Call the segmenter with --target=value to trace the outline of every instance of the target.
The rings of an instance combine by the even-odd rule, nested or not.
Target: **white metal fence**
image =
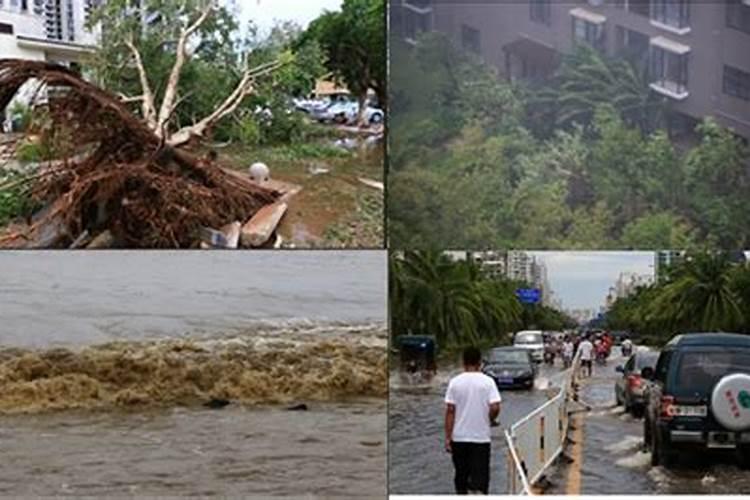
[[[563,374],[557,394],[545,403],[523,418],[512,425],[510,429],[505,431],[505,435],[508,447],[508,494],[532,494],[531,488],[562,453],[567,435],[569,419],[569,402],[573,400],[576,380],[581,362],[577,354],[570,369]]]

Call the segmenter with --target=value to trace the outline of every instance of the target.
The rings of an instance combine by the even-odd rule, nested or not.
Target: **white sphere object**
[[[256,162],[250,166],[249,171],[250,178],[255,182],[260,183],[267,182],[270,178],[270,170],[266,164],[260,162]]]

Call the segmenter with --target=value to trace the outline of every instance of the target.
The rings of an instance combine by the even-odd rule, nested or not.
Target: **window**
[[[750,6],[744,4],[742,0],[727,0],[726,5],[726,22],[727,26],[736,29],[749,33],[750,33]]]
[[[659,358],[655,370],[655,380],[666,383],[667,376],[669,368],[669,364],[672,356],[672,351],[665,351],[661,353]]]
[[[651,53],[651,77],[652,85],[657,87],[657,89],[663,90],[674,97],[686,97],[681,94],[687,94],[688,72],[688,53],[681,54],[668,51],[663,48],[656,46],[652,46]]]
[[[617,26],[615,32],[615,46],[616,54],[632,62],[638,69],[645,69],[648,60],[649,50],[649,36],[622,26]]]
[[[586,43],[599,50],[603,50],[605,42],[604,35],[604,23],[599,24],[587,21],[581,18],[573,17],[573,39],[578,42]]]
[[[750,73],[741,70],[730,66],[724,65],[723,82],[723,90],[726,94],[745,100],[750,100]]]
[[[640,15],[646,17],[650,17],[650,0],[615,0],[615,4],[617,8],[622,8],[634,14]]]
[[[430,13],[420,13],[410,10],[405,10],[404,17],[404,33],[407,39],[416,40],[420,34],[425,32],[430,31]]]
[[[480,31],[474,28],[467,25],[462,25],[462,47],[467,50],[473,52],[477,54],[481,54],[481,36]]]
[[[13,29],[13,25],[5,23],[0,23],[0,34],[7,34],[11,35],[14,33]]]
[[[679,29],[689,28],[689,0],[653,0],[651,4],[651,19],[664,25]]]
[[[550,0],[530,0],[530,18],[532,21],[545,24],[549,26],[551,23],[551,7]]]

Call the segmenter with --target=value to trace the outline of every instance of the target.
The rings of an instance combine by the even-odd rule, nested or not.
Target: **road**
[[[613,356],[604,367],[595,367],[594,376],[582,384],[581,399],[593,407],[592,411],[585,413],[582,428],[582,461],[571,465],[560,465],[548,471],[550,486],[545,492],[549,494],[570,494],[570,467],[580,467],[580,494],[709,494],[750,493],[750,472],[741,470],[733,461],[702,454],[699,460],[685,460],[676,468],[650,467],[650,454],[642,450],[642,421],[626,414],[623,407],[616,406],[613,388],[617,373],[614,368],[625,361],[622,357]],[[432,387],[419,390],[410,390],[392,382],[390,393],[389,424],[389,490],[391,494],[453,494],[453,470],[449,455],[443,451],[443,397],[449,378],[461,371],[456,367],[442,370]],[[545,388],[560,371],[559,365],[555,368],[542,367],[534,391],[502,391],[501,429],[494,429],[490,490],[491,494],[507,494],[506,448],[501,431],[547,400]],[[391,381],[399,379],[394,372]]]
[[[618,374],[615,370],[616,366],[624,363],[625,358],[613,356],[604,367],[595,366],[593,378],[582,383],[581,399],[594,408],[586,414],[583,426],[583,459],[581,465],[581,494],[591,495],[602,494],[727,494],[750,493],[750,471],[743,471],[730,459],[702,454],[696,459],[691,458],[685,459],[675,468],[654,467],[650,466],[650,453],[643,451],[643,421],[626,414],[622,406],[616,406],[613,387]],[[569,486],[566,480],[570,465],[556,469],[550,475],[552,487],[546,492],[552,494],[567,494]]]

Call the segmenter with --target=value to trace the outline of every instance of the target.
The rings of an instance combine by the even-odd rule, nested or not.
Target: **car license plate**
[[[513,382],[513,377],[500,377],[498,381],[502,384],[512,384]]]
[[[672,413],[676,416],[699,417],[707,417],[707,406],[693,406],[681,405],[679,406],[675,406]]]

